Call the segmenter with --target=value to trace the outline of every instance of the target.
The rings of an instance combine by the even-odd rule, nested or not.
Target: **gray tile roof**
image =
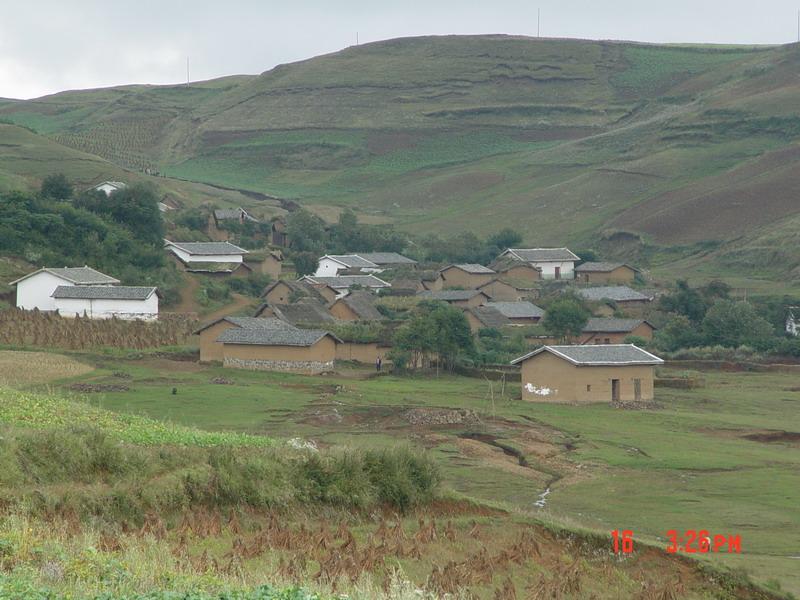
[[[638,270],[623,262],[587,262],[575,267],[575,272],[610,272],[620,267],[625,266],[636,271]]]
[[[291,304],[275,304],[270,306],[278,317],[283,320],[294,325],[302,324],[311,325],[322,323],[331,322],[335,320],[324,305],[316,299],[311,297],[305,297]]]
[[[519,260],[527,262],[570,261],[575,261],[580,260],[579,257],[566,248],[530,248],[528,249],[509,249],[505,252],[515,257]]]
[[[439,270],[444,271],[447,269],[454,267],[471,274],[493,274],[496,272],[491,269],[482,265],[473,263],[469,263],[465,264],[455,264],[449,265]]]
[[[349,254],[347,255],[325,255],[329,258],[337,261],[345,265],[350,268],[378,268],[377,264],[356,254]]]
[[[303,280],[299,281],[285,280],[276,280],[267,286],[261,294],[262,297],[266,296],[272,289],[281,284],[286,285],[291,290],[299,295],[315,298],[317,300],[321,303],[325,304],[325,299],[317,289],[308,282]]]
[[[21,281],[41,272],[47,272],[59,277],[76,285],[91,285],[114,284],[120,283],[118,279],[104,274],[87,266],[82,267],[43,268],[28,274],[10,283],[10,285],[14,285]]]
[[[331,277],[305,276],[301,281],[307,281],[311,283],[320,283],[325,284],[335,289],[348,289],[353,286],[358,285],[368,288],[377,288],[390,287],[390,284],[372,275],[343,275],[345,276]]]
[[[640,319],[612,318],[590,318],[583,330],[584,332],[611,333],[622,333],[631,331],[643,323],[647,323],[647,321]]]
[[[489,302],[487,306],[494,308],[508,318],[542,318],[546,312],[543,309],[527,301],[518,301],[516,302]]]
[[[367,291],[357,290],[349,293],[346,297],[337,300],[346,304],[357,315],[360,320],[383,320],[384,316],[378,310],[375,306],[375,295]]]
[[[497,309],[490,306],[482,306],[469,309],[469,311],[485,328],[500,328],[511,324],[511,321]]]
[[[182,250],[191,255],[240,255],[248,252],[247,251],[228,242],[176,242],[166,241],[166,247],[173,246]]]
[[[545,346],[518,358],[510,364],[518,364],[543,352],[548,352],[578,366],[613,366],[636,365],[658,365],[665,362],[656,356],[636,346],[628,344],[620,345],[577,345]]]
[[[111,286],[82,286],[58,286],[52,294],[52,298],[69,299],[98,299],[121,300],[144,300],[148,298],[157,291],[155,287]]]
[[[247,329],[290,329],[295,327],[291,324],[276,318],[237,317],[230,316],[226,316],[207,323],[193,332],[194,334],[198,334],[208,328],[222,321],[230,322],[240,328]]]
[[[305,347],[312,346],[324,337],[329,335],[335,340],[340,341],[332,333],[323,330],[303,329],[294,328],[288,329],[272,329],[258,328],[254,329],[230,328],[221,333],[216,341],[224,343],[275,346],[298,346]]]
[[[216,220],[238,220],[241,218],[253,222],[259,222],[254,218],[244,209],[238,206],[238,208],[228,209],[214,209],[214,216]]]
[[[609,300],[620,302],[621,301],[651,301],[652,297],[643,294],[626,286],[601,286],[601,287],[579,288],[577,293],[588,300],[594,301]]]
[[[379,266],[388,265],[410,265],[417,264],[417,261],[395,252],[358,252],[357,255]]]
[[[487,294],[478,290],[443,290],[437,291],[427,290],[418,293],[417,296],[426,299],[449,301],[453,301],[468,300],[479,294]]]

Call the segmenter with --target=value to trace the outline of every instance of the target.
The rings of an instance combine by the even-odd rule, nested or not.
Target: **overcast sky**
[[[536,36],[538,7],[541,11],[541,36],[637,40],[651,42],[693,42],[773,44],[797,41],[797,12],[800,0],[763,0],[759,2],[736,0],[419,0],[215,0],[139,0],[135,2],[111,0],[0,0],[0,97],[29,98],[67,89],[89,88],[132,83],[172,83],[185,81],[188,55],[192,81],[232,74],[264,72],[274,66],[355,45],[357,32],[361,43],[396,37],[433,34],[509,33]]]

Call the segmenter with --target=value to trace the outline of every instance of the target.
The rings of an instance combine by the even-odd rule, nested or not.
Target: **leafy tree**
[[[304,209],[300,209],[289,214],[287,218],[287,232],[293,248],[299,252],[312,252],[318,255],[324,252],[328,243],[328,235],[326,230],[324,221],[319,217]]]
[[[576,254],[580,260],[578,264],[597,261],[598,256],[595,250],[587,249],[576,251]]]
[[[395,332],[393,341],[399,355],[405,354],[413,368],[430,364],[433,355],[438,356],[439,362],[444,364],[449,370],[453,369],[459,356],[470,356],[474,354],[474,343],[468,321],[461,310],[440,302],[422,302],[418,306],[411,318]]]
[[[662,296],[659,302],[659,307],[664,311],[686,316],[691,321],[696,324],[701,322],[709,306],[709,303],[698,290],[691,288],[686,280],[678,280],[676,283],[676,290],[670,294]]]
[[[40,190],[41,195],[45,198],[60,200],[66,200],[72,198],[74,192],[74,188],[67,178],[63,173],[56,173],[47,176],[43,179]]]
[[[486,241],[486,245],[491,248],[494,248],[502,252],[510,248],[519,247],[522,241],[522,235],[518,232],[510,228],[505,228],[488,237]]]
[[[591,313],[581,301],[574,297],[565,297],[554,301],[548,306],[542,324],[546,332],[562,341],[577,337],[581,334],[588,321]]]
[[[305,275],[312,274],[316,271],[318,264],[317,254],[313,252],[297,252],[293,254],[292,258],[297,276],[301,277]]]
[[[719,300],[710,307],[703,320],[701,327],[707,345],[720,345],[728,347],[737,347],[743,345],[748,345],[763,349],[775,332],[768,321],[759,315],[750,303],[723,299]]]

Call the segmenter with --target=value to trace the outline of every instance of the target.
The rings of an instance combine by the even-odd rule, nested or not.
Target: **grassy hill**
[[[363,45],[273,69],[258,76],[236,76],[184,86],[136,86],[62,93],[30,101],[0,104],[0,119],[30,127],[57,144],[96,155],[130,169],[155,169],[171,177],[290,198],[330,215],[332,207],[350,206],[376,221],[390,221],[417,232],[491,231],[510,224],[524,231],[527,243],[591,246],[621,230],[639,236],[639,248],[654,246],[649,255],[674,260],[663,248],[680,246],[700,267],[707,262],[712,271],[726,265],[742,275],[780,279],[800,264],[800,253],[764,254],[764,244],[774,245],[775,231],[791,234],[797,193],[800,126],[797,73],[800,47],[676,46],[486,35],[406,38]]]

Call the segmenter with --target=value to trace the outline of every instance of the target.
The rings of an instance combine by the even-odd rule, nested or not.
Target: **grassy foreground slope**
[[[239,76],[182,86],[135,86],[59,94],[35,100],[0,105],[0,118],[25,125],[61,144],[86,151],[133,169],[152,167],[175,177],[297,199],[310,206],[352,206],[362,214],[421,232],[493,231],[511,223],[525,232],[527,243],[589,245],[622,229],[657,247],[682,246],[697,259],[700,242],[712,242],[714,254],[704,259],[715,269],[726,264],[739,273],[757,274],[779,262],[782,276],[800,264],[800,253],[790,249],[779,256],[763,253],[764,235],[788,236],[796,207],[800,128],[796,71],[800,61],[800,47],[672,46],[486,35],[408,38],[373,43],[279,67],[257,76]]]

